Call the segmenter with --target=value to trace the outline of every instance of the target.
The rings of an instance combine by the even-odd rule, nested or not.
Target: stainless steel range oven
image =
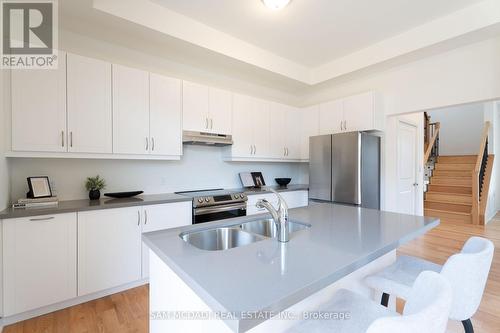
[[[196,224],[231,218],[243,216],[246,216],[246,203],[248,199],[244,193],[240,192],[226,191],[222,189],[214,189],[212,190],[176,192],[178,194],[188,196],[193,199],[193,206],[192,223]]]

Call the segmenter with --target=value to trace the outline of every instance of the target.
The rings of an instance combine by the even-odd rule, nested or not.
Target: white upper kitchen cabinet
[[[181,93],[181,80],[166,77],[151,73],[150,76],[150,112],[149,116],[150,136],[149,152],[153,155],[171,155],[178,156],[182,155],[182,126]]]
[[[301,123],[301,117],[300,110],[296,108],[287,106],[287,110],[285,116],[285,144],[286,152],[285,159],[290,160],[297,160],[301,158],[301,129],[303,125]],[[271,133],[274,127],[271,124]]]
[[[78,296],[85,295],[136,281],[141,279],[141,207],[123,208],[81,212],[78,213]]]
[[[210,123],[208,115],[209,88],[206,86],[186,81],[183,81],[183,87],[182,91],[183,101],[183,130],[206,132],[210,130]]]
[[[301,134],[300,132],[301,140],[301,160],[305,161],[309,160],[309,139],[311,136],[315,136],[319,135],[319,118],[320,106],[316,105],[302,109],[300,113],[301,113]]]
[[[271,143],[269,151],[271,158],[286,159],[286,146],[287,128],[286,124],[287,114],[287,110],[286,106],[278,103],[270,103],[270,110],[269,114],[270,122],[270,126],[271,130],[269,135],[269,139]]]
[[[233,104],[233,117],[232,121],[233,135],[233,144],[230,148],[231,157],[244,158],[250,158],[254,157],[254,149],[253,132],[254,122],[256,121],[254,113],[255,105],[255,99],[251,97],[242,95],[235,94]]]
[[[344,124],[344,131],[357,131],[378,130],[382,130],[383,126],[383,115],[378,105],[376,98],[376,94],[373,92],[368,92],[348,97],[343,100],[344,116],[345,121]]]
[[[338,133],[343,131],[343,123],[344,119],[343,106],[343,100],[336,100],[324,103],[319,106],[319,128],[320,134],[331,134]]]
[[[225,134],[230,135],[232,132],[232,93],[224,90],[213,88],[209,88],[209,107],[208,116],[210,124],[209,125],[209,132],[220,134]]]
[[[61,214],[29,217],[3,220],[3,299],[4,309],[3,316],[10,316],[77,297],[77,218],[76,213]]]
[[[232,102],[232,93],[227,91],[206,86],[186,81],[183,81],[183,129],[190,131],[204,132],[222,134],[231,134]]]
[[[72,54],[67,54],[67,114],[68,136],[68,151],[78,153],[112,153],[113,127],[112,122],[111,63],[81,56]]]
[[[113,152],[119,154],[148,154],[150,149],[149,130],[149,73],[141,70],[113,64]]]
[[[254,99],[254,110],[251,115],[251,119],[247,126],[253,127],[253,137],[254,151],[253,155],[257,158],[270,158],[270,133],[271,129],[270,124],[270,116],[269,103],[266,101],[258,99]]]
[[[67,152],[66,109],[66,53],[59,51],[58,68],[51,70],[12,70],[11,83],[12,109],[12,151],[57,152]]]

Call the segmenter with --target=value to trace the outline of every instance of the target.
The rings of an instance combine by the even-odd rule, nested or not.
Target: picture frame
[[[53,197],[52,192],[50,184],[49,177],[47,176],[38,176],[34,177],[28,177],[27,179],[29,190],[27,194],[27,198],[44,198]]]
[[[262,187],[266,185],[265,182],[264,178],[262,174],[262,172],[252,172],[251,174],[254,182],[254,186],[258,188]]]

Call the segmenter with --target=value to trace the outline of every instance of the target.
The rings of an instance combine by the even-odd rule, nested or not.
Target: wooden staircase
[[[424,200],[424,212],[426,216],[440,217],[442,223],[450,222],[457,223],[472,223],[472,180],[471,175],[477,159],[477,155],[466,155],[464,156],[439,156],[436,161]]]

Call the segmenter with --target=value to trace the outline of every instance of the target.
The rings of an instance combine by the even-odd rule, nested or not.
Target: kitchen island
[[[439,224],[439,219],[421,217],[325,203],[314,203],[307,207],[290,210],[290,221],[302,223],[306,227],[291,234],[289,243],[280,243],[274,238],[263,238],[250,244],[225,250],[215,251],[203,250],[184,241],[180,236],[207,229],[237,226],[245,223],[270,218],[267,214],[239,218],[143,234],[143,241],[150,247],[150,332],[283,332],[305,313],[313,311],[328,300],[338,288],[349,288],[368,296],[376,297],[362,283],[362,279],[368,274],[392,263],[396,258],[395,250],[401,245],[425,233]]]

